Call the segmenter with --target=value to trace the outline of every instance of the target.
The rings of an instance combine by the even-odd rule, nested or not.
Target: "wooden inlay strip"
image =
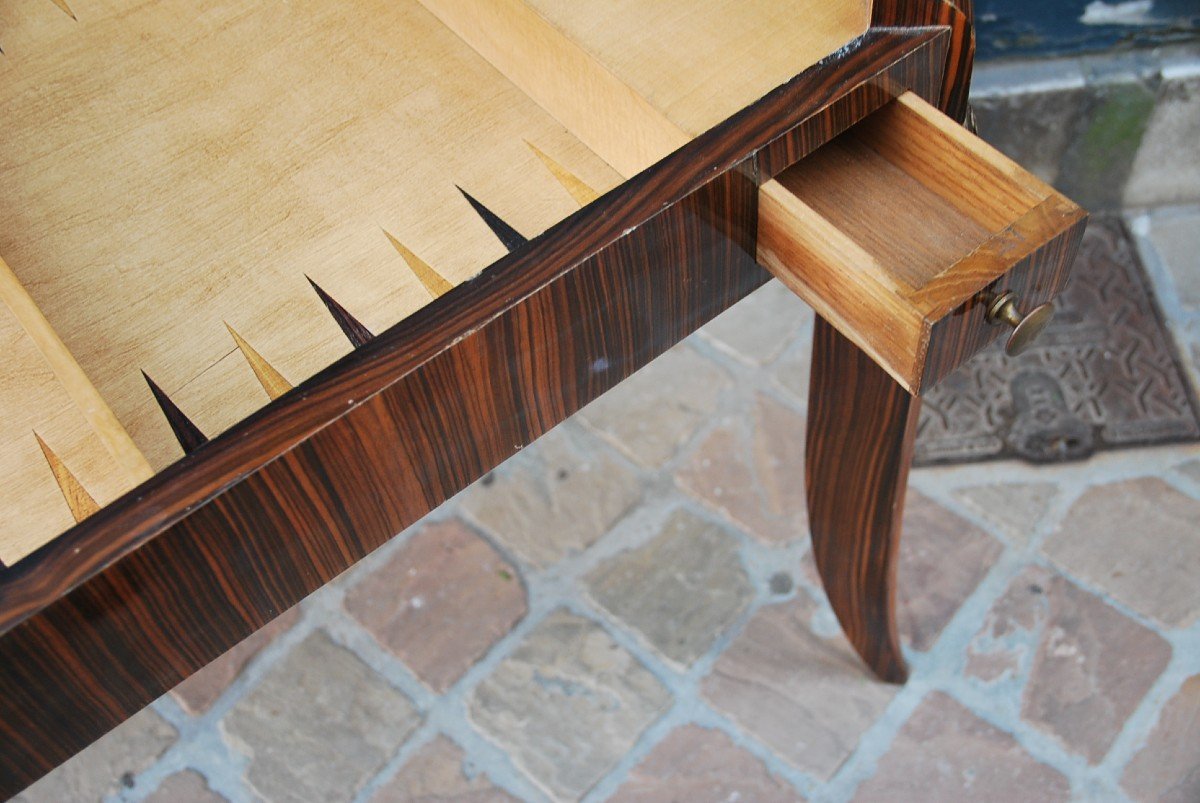
[[[38,433],[34,431],[34,436],[52,472],[66,502],[76,522],[82,521],[86,518],[99,510],[99,506],[70,470],[45,442]]]
[[[143,376],[185,454],[189,454],[209,440],[201,431],[171,400],[167,395],[149,376],[146,372],[142,371]]]
[[[600,3],[580,3],[569,0],[420,0],[428,9],[624,177],[633,176],[863,34],[870,23],[871,0],[844,2],[780,2],[776,0],[699,3],[683,0],[610,0]]]
[[[10,267],[0,257],[0,301],[6,304],[51,368],[57,379],[104,446],[124,471],[133,486],[153,476],[153,470],[104,399],[93,385]]]
[[[467,0],[420,0],[437,18],[469,44],[505,76],[623,176],[630,177],[687,142],[691,138],[642,96],[609,70],[600,59],[547,20],[525,0],[493,0],[484,4]],[[537,58],[530,58],[530,48],[536,48]]]
[[[505,247],[510,252],[526,244],[528,240],[498,216],[462,188],[456,185],[457,188]]]
[[[585,206],[595,200],[599,195],[596,191],[549,156],[532,143],[526,140],[527,146],[534,152],[553,175],[581,207]]]
[[[241,352],[249,364],[259,382],[272,400],[276,399],[292,389],[292,385],[252,347],[249,343],[238,334],[229,323],[225,322],[226,327]]]
[[[347,338],[355,348],[361,347],[374,338],[374,334],[368,329],[335,300],[314,281],[306,275],[308,281]]]
[[[452,284],[384,229],[384,234],[433,298],[437,298],[453,288]]]

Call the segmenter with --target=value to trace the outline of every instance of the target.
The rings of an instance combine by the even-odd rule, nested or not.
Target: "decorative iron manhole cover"
[[[915,461],[920,465],[1012,458],[1043,462],[1079,459],[1103,449],[1200,439],[1197,404],[1152,295],[1150,285],[1126,230],[1117,218],[1101,216],[1090,220],[1069,285],[1056,301],[1056,317],[1034,347],[1017,358],[1005,358],[998,340],[925,395],[917,437]]]

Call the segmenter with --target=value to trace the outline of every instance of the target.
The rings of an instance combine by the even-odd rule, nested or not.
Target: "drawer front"
[[[926,365],[922,388],[929,388],[939,382],[972,356],[998,338],[1011,336],[1012,328],[989,319],[989,309],[997,299],[1011,292],[1018,311],[1025,313],[1053,300],[1065,288],[1086,223],[1086,218],[1076,214],[1077,210],[1059,205],[1051,214],[1056,216],[1060,232],[1013,263],[1004,261],[1011,266],[985,287],[932,324],[925,360]]]
[[[1062,288],[1087,216],[1079,207],[941,114],[914,93],[907,92],[761,187],[758,260],[915,395],[930,386],[1004,331],[1004,325],[990,322],[989,308],[1003,293],[1012,292],[1012,317],[1048,301]]]

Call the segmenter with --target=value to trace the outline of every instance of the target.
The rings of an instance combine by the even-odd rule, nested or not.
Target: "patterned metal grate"
[[[1199,439],[1198,406],[1156,305],[1147,278],[1126,230],[1116,217],[1093,217],[1085,234],[1070,283],[1056,302],[1056,318],[1034,347],[1018,358],[1006,358],[997,341],[925,395],[916,448],[916,463],[922,465],[1011,458],[1041,463],[1085,458],[1096,450]]]

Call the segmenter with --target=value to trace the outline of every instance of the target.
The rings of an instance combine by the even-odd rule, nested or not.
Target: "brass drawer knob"
[[[1017,307],[1015,293],[1005,292],[993,301],[987,311],[987,321],[994,324],[1004,323],[1014,328],[1005,346],[1006,355],[1016,356],[1027,350],[1049,323],[1053,316],[1053,306],[1048,302],[1036,307],[1026,315],[1022,315]]]

